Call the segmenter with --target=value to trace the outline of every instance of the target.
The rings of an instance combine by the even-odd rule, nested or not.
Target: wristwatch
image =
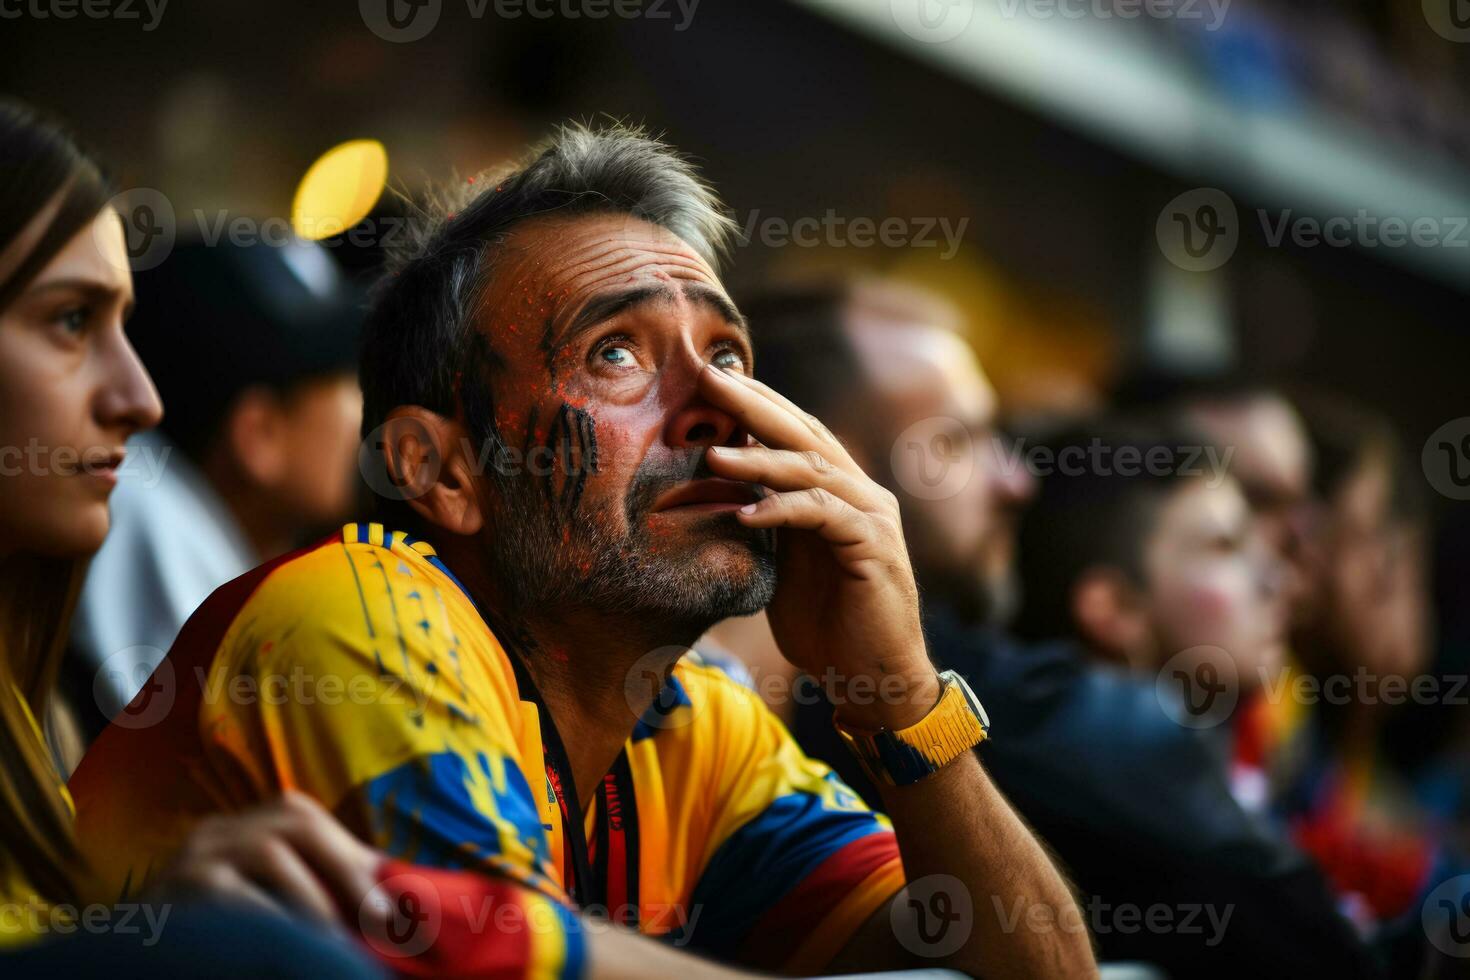
[[[943,692],[937,705],[917,724],[900,730],[880,729],[876,732],[857,728],[833,719],[837,732],[873,782],[899,786],[915,783],[931,775],[987,738],[990,725],[985,711],[961,675],[951,669],[940,674]]]

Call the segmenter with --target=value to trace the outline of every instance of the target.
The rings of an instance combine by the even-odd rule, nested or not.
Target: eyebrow
[[[114,285],[91,279],[73,277],[52,280],[33,284],[26,289],[27,293],[55,291],[70,289],[84,292],[110,295],[119,291]]]
[[[571,322],[553,343],[550,339],[550,323],[547,328],[544,346],[549,354],[567,345],[584,333],[623,313],[640,306],[661,301],[675,301],[681,296],[712,310],[740,331],[748,341],[750,337],[748,323],[729,298],[719,291],[705,285],[689,285],[678,289],[665,285],[637,287],[594,297],[575,315]]]

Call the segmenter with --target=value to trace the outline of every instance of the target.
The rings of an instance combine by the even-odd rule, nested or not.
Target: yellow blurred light
[[[379,199],[386,184],[388,161],[385,147],[377,140],[361,139],[343,143],[327,151],[312,164],[298,185],[292,207],[292,225],[297,235],[308,240],[321,240],[346,231],[367,216]]]

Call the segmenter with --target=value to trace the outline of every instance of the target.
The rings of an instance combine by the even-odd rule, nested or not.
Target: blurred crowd
[[[1463,907],[1470,871],[1465,681],[1437,633],[1431,560],[1436,525],[1418,453],[1373,406],[1267,378],[1132,371],[1099,408],[1012,417],[973,351],[959,307],[926,287],[856,273],[767,283],[733,298],[754,337],[754,376],[824,422],[870,479],[896,495],[934,664],[961,673],[986,707],[995,734],[977,749],[985,770],[1071,883],[1102,964],[1136,964],[1141,976],[1449,976],[1470,950]],[[356,375],[367,294],[361,268],[344,270],[331,250],[300,239],[284,245],[180,242],[160,265],[130,277],[136,298],[123,349],[88,354],[94,371],[135,372],[121,388],[96,394],[127,433],[127,469],[110,478],[101,546],[66,575],[64,610],[25,626],[39,599],[10,609],[11,636],[51,628],[55,664],[12,662],[6,679],[36,713],[60,773],[70,773],[99,734],[151,710],[146,691],[191,613],[222,585],[372,512],[381,494],[363,464],[363,402]],[[883,796],[831,725],[838,692],[787,662],[764,612],[723,620],[693,645],[702,657],[722,661],[768,703],[806,751],[877,809]],[[60,387],[35,395],[35,368],[5,364],[0,375],[0,442],[75,438],[53,426]],[[13,182],[0,189],[0,318],[40,269],[11,264],[38,246],[21,240],[38,206]],[[29,868],[20,852],[63,833],[36,817],[23,833],[0,827],[7,868]],[[7,477],[5,509],[40,535],[54,518]],[[11,711],[0,770],[42,772]],[[6,774],[5,813],[18,818],[35,792]],[[0,141],[17,141],[36,122],[7,106]],[[2,335],[18,328],[0,319],[0,363],[27,355]],[[977,896],[976,915],[1001,912]]]
[[[1466,81],[1466,66],[1435,35],[1422,31],[1423,17],[1430,16],[1437,32],[1457,38],[1466,26],[1453,5],[1412,4],[1370,0],[1331,3],[1326,0],[1234,0],[1220,31],[1210,17],[1185,17],[1149,22],[1167,45],[1196,66],[1200,77],[1239,104],[1268,110],[1313,105],[1354,121],[1383,138],[1404,139],[1450,154],[1462,162],[1470,158],[1470,129],[1457,109]]]

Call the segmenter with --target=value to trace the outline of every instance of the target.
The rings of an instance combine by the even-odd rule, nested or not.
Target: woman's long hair
[[[15,554],[0,562],[0,879],[19,873],[45,901],[78,902],[88,889],[86,865],[73,836],[73,818],[51,750],[31,719],[46,721],[86,560]],[[6,309],[63,246],[95,219],[111,198],[111,188],[99,165],[77,145],[64,128],[23,104],[0,99],[0,254],[4,253],[44,209],[56,208],[38,241],[0,283],[0,313]]]

